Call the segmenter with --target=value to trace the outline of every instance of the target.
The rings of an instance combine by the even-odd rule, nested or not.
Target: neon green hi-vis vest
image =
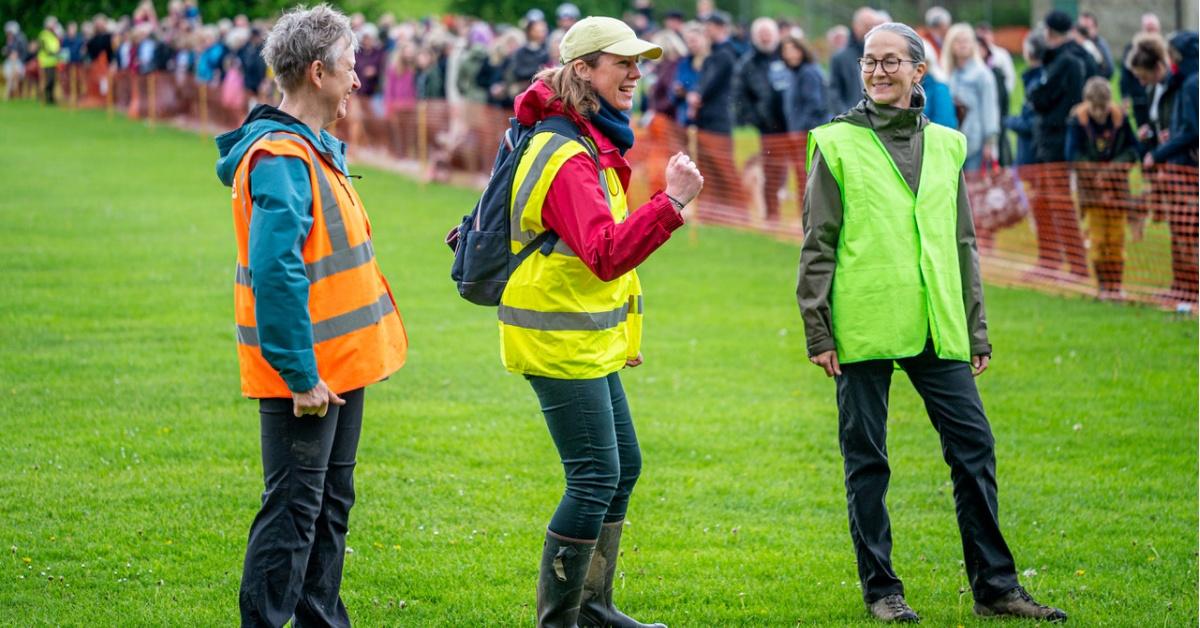
[[[874,130],[843,122],[835,122],[810,131],[808,149],[809,165],[817,145],[842,193],[843,216],[830,299],[833,334],[840,363],[911,357],[923,352],[927,337],[932,339],[936,354],[943,359],[969,361],[970,350],[957,247],[957,211],[958,185],[966,151],[965,136],[954,130],[934,124],[925,126],[918,193],[914,195]]]
[[[48,29],[44,29],[38,34],[39,49],[37,55],[38,64],[42,69],[56,67],[59,61],[59,56],[61,44],[57,35]]]
[[[527,257],[511,274],[498,309],[502,362],[510,372],[564,379],[587,379],[603,377],[620,369],[640,351],[642,324],[642,302],[640,282],[634,270],[606,283],[597,277],[561,239],[548,256],[538,252]],[[560,168],[571,158],[587,150],[580,142],[549,132],[536,133],[518,165],[513,183],[511,248],[515,254],[545,230],[542,220],[542,210],[546,195]],[[603,186],[615,222],[623,222],[628,214],[627,198],[615,168],[604,169],[595,185]]]

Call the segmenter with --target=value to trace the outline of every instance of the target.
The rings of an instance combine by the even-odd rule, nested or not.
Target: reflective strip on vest
[[[599,331],[614,328],[626,320],[630,307],[628,302],[621,307],[607,312],[544,312],[514,307],[502,304],[498,307],[498,317],[501,322],[518,327],[546,331]]]
[[[394,311],[394,305],[389,295],[385,293],[376,302],[313,324],[313,344],[322,342],[346,335],[378,323],[388,314]],[[256,327],[251,326],[237,325],[237,338],[239,343],[250,346],[259,346]]]
[[[305,264],[305,271],[310,284],[337,273],[356,268],[370,263],[374,258],[372,242],[368,240],[358,245],[344,250],[339,250],[316,261]],[[236,270],[236,282],[247,287],[252,287],[250,270],[239,264]]]
[[[539,151],[517,191],[513,203],[513,212],[510,223],[511,238],[525,246],[537,236],[521,230],[520,226],[524,209],[529,202],[535,188],[554,153],[560,148],[573,140],[559,134],[553,134]]]
[[[312,148],[309,143],[292,134],[278,132],[265,135],[267,139],[297,142],[308,152],[317,180],[321,201],[323,215],[332,250],[336,252],[350,248],[345,226],[343,219],[330,183],[320,165],[323,160]]]

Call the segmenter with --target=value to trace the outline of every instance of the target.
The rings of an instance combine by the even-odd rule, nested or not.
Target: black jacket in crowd
[[[262,55],[262,44],[248,43],[237,53],[242,66],[244,89],[256,92],[265,79],[267,72],[267,67]]]
[[[1085,81],[1094,76],[1103,76],[1101,65],[1096,61],[1095,57],[1080,44],[1072,40],[1068,40],[1060,48],[1065,52],[1073,55],[1083,63],[1085,71]]]
[[[757,49],[753,49],[741,57],[734,71],[733,103],[735,118],[739,123],[752,125],[763,134],[787,132],[783,96],[790,83],[790,73],[778,53],[765,53]]]
[[[1035,112],[1034,131],[1035,152],[1038,164],[1065,161],[1065,145],[1067,121],[1073,107],[1082,101],[1082,89],[1087,76],[1086,66],[1074,49],[1081,50],[1085,56],[1089,54],[1074,42],[1068,42],[1056,48],[1048,51],[1043,59],[1044,69],[1040,82],[1027,92],[1026,98]]]
[[[1120,75],[1119,84],[1120,92],[1123,98],[1128,98],[1131,102],[1133,117],[1136,125],[1150,124],[1149,111],[1151,101],[1146,89],[1132,72],[1124,65],[1124,61],[1127,57],[1132,47],[1132,43],[1126,45],[1118,62],[1120,66]]]
[[[863,85],[858,60],[864,53],[864,44],[851,35],[850,40],[846,47],[833,56],[830,60],[829,77],[829,112],[836,116],[853,108],[863,97]]]
[[[732,86],[732,74],[738,60],[732,44],[726,41],[712,46],[711,54],[705,59],[701,69],[699,81],[696,89],[701,99],[701,105],[695,117],[697,127],[702,130],[727,134],[732,133],[733,115],[731,106]]]

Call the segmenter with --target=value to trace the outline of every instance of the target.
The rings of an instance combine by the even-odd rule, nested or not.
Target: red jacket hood
[[[559,115],[568,117],[578,126],[583,134],[591,138],[600,153],[601,167],[629,168],[628,164],[611,141],[591,124],[590,120],[572,110],[566,110],[561,100],[555,99],[555,95],[549,85],[542,81],[536,81],[522,93],[516,97],[514,107],[516,116],[522,125],[530,126],[550,116]]]

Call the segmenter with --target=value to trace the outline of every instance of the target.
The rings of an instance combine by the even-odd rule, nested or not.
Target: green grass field
[[[6,625],[215,626],[234,624],[242,553],[261,488],[256,404],[239,398],[232,318],[233,240],[228,192],[213,175],[212,140],[87,112],[50,111],[22,103],[0,105],[3,187],[0,203],[0,392],[5,400],[0,415],[0,605]],[[797,245],[717,228],[686,227],[643,267],[648,312],[645,366],[624,375],[645,454],[645,469],[633,500],[616,598],[630,613],[680,626],[867,625],[848,539],[832,383],[807,362],[794,295]],[[450,257],[440,238],[471,204],[475,194],[362,168],[358,187],[372,215],[377,252],[403,312],[412,344],[407,368],[369,392],[343,594],[359,626],[530,626],[542,532],[561,490],[561,468],[528,384],[500,367],[493,311],[459,300],[447,276]],[[1181,626],[1197,622],[1197,322],[1159,312],[990,287],[987,293],[995,361],[979,383],[996,434],[1003,524],[1028,588],[1039,598],[1066,608],[1077,626]],[[914,607],[934,626],[976,625],[963,571],[948,477],[937,439],[905,377],[896,374],[891,427],[895,561]]]

